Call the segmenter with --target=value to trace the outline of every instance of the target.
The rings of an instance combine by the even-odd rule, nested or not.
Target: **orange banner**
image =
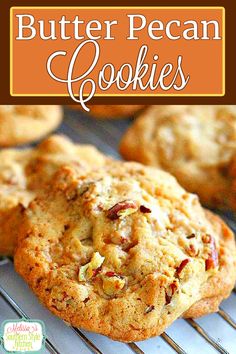
[[[224,75],[225,69],[224,53],[225,49],[225,38],[224,7],[136,7],[12,7],[10,14],[11,35],[10,52],[11,61],[10,70],[10,87],[12,96],[70,96],[75,100],[87,95],[89,99],[94,96],[120,96],[124,95],[133,96],[157,96],[161,95],[172,96],[223,96],[225,89]]]

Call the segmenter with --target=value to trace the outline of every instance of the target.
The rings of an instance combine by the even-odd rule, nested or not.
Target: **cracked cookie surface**
[[[160,334],[176,319],[191,309],[192,313],[196,312],[198,304],[208,291],[221,291],[221,274],[225,277],[225,269],[232,272],[226,281],[222,297],[227,296],[235,281],[235,246],[232,232],[220,221],[215,226],[215,218],[210,216],[201,206],[196,196],[186,192],[173,177],[162,171],[133,163],[115,162],[110,161],[108,165],[89,172],[83,171],[75,171],[73,167],[64,167],[57,172],[44,195],[34,200],[24,214],[24,219],[15,256],[15,267],[42,302],[53,312],[71,325],[104,334],[114,339],[127,342],[141,340]],[[213,288],[217,281],[217,288]]]
[[[155,166],[167,171],[174,175],[178,180],[181,185],[189,191],[198,194],[202,203],[211,207],[236,210],[236,106],[196,106],[152,106],[140,116],[128,130],[123,137],[120,147],[121,154],[126,159],[141,162],[147,165]]]
[[[0,255],[12,255],[15,245],[16,237],[24,208],[28,206],[29,203],[47,182],[61,165],[71,163],[77,168],[85,169],[101,165],[106,161],[105,156],[92,146],[88,145],[77,145],[65,137],[57,135],[54,135],[44,141],[35,148],[31,148],[22,150],[18,149],[5,149],[0,151]]]

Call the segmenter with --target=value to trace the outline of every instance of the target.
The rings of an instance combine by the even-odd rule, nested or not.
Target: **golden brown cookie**
[[[121,141],[120,149],[122,156],[126,159],[141,162],[148,165],[156,166],[173,174],[184,188],[191,192],[197,193],[204,204],[212,207],[229,208],[236,211],[236,106],[152,106],[141,115],[128,130]]]
[[[47,139],[35,148],[22,150],[12,149],[7,149],[0,151],[0,255],[12,255],[14,249],[19,223],[21,223],[22,213],[24,209],[35,196],[48,181],[60,165],[71,163],[79,169],[85,169],[97,166],[102,165],[106,159],[100,152],[93,147],[88,145],[75,145],[70,140],[62,136],[56,135]]]
[[[211,297],[213,284],[217,279],[217,286],[214,290],[214,296],[219,294],[225,297],[233,287],[236,276],[235,262],[236,258],[234,238],[230,230],[221,221],[217,221],[202,208],[196,196],[188,193],[177,183],[174,177],[162,171],[135,163],[111,162],[103,167],[89,172],[75,171],[73,167],[63,167],[53,178],[44,195],[34,200],[24,214],[24,219],[15,256],[15,267],[42,302],[54,313],[73,326],[107,335],[113,339],[126,342],[142,340],[160,334],[176,319],[184,314],[192,307],[192,312],[196,310],[198,301],[205,297],[208,288]],[[221,275],[225,275],[224,266],[230,273],[228,280],[224,280]]]
[[[130,117],[132,116],[145,107],[144,105],[88,105],[88,106],[90,110],[89,114],[94,117],[96,118],[103,119],[122,118],[126,117]],[[73,105],[69,107],[76,109],[82,110],[81,106]]]
[[[38,140],[49,133],[54,130],[58,127],[62,120],[62,110],[60,106],[54,105],[0,105],[0,146],[4,146],[4,147],[17,145],[24,144]]]

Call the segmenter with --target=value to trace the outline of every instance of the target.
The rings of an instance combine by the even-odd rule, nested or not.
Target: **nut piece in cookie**
[[[65,164],[72,164],[79,170],[84,171],[95,166],[100,166],[104,164],[107,158],[92,146],[86,145],[77,145],[67,138],[59,135],[55,135],[44,141],[35,148],[22,150],[12,149],[7,149],[0,151],[0,255],[12,255],[14,250],[19,226],[21,222],[23,212],[30,202],[48,182],[59,167]]]
[[[62,120],[63,114],[61,107],[56,105],[0,105],[0,146],[8,147],[18,145],[29,143],[42,138],[58,127]]]
[[[170,106],[152,106],[141,114],[125,134],[121,142],[120,149],[122,156],[126,159],[141,162],[147,165],[158,167],[169,172],[175,176],[181,185],[189,191],[198,194],[202,202],[210,207],[236,210],[236,106],[209,105],[205,106],[188,105],[182,106],[168,105]]]
[[[222,299],[228,295],[234,284],[236,277],[236,254],[233,234],[221,220],[206,212],[201,206],[196,196],[188,193],[177,183],[174,177],[160,170],[133,163],[112,161],[98,169],[79,174],[74,167],[62,167],[51,180],[46,196],[42,195],[33,201],[25,212],[15,256],[15,268],[31,287],[40,300],[55,314],[73,326],[104,334],[114,339],[127,342],[141,340],[160,334],[178,317],[194,313],[199,315],[198,304],[209,295]]]

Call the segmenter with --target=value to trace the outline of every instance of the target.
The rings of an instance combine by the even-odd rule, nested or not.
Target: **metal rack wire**
[[[74,140],[83,143],[93,143],[101,150],[115,157],[119,157],[117,151],[117,145],[124,131],[130,122],[125,120],[119,121],[97,121],[89,119],[81,113],[66,111],[67,117],[59,131],[68,135]],[[202,321],[190,319],[181,321],[180,327],[187,326],[191,337],[199,336],[201,345],[201,353],[208,353],[207,348],[213,353],[216,352],[224,354],[232,354],[236,353],[236,345],[228,350],[216,337],[209,333],[204,324],[204,318]],[[193,354],[189,347],[185,349],[185,343],[178,342],[178,336],[169,332],[165,332],[161,336],[160,340],[165,344],[166,351],[155,344],[149,345],[149,352],[166,354],[166,353]],[[100,338],[92,337],[87,332],[71,327],[67,327],[73,334],[85,345],[89,353],[100,354],[104,354],[117,353],[117,349],[105,351],[100,346]],[[0,278],[0,297],[8,308],[9,307],[18,318],[32,318],[25,309],[24,304],[19,305],[11,292],[7,290],[7,279],[2,286],[1,277]],[[229,335],[236,337],[236,289],[234,289],[232,303],[235,304],[231,315],[232,306],[225,310],[222,306],[217,315],[222,321],[222,326],[228,326]],[[144,344],[145,342],[136,343],[120,344],[119,349],[125,352],[125,347],[131,353],[143,354],[146,353]],[[47,337],[45,345],[47,352],[54,354],[65,354],[62,350],[57,347],[57,339]],[[8,267],[13,273],[13,265],[11,259],[6,258],[0,261],[0,274],[4,271],[4,267]],[[229,216],[223,215],[232,228],[236,231],[236,224]],[[115,342],[108,340],[108,348],[112,348]],[[78,346],[72,354],[82,353]],[[212,318],[215,322],[215,315],[211,315],[207,318]],[[193,347],[197,345],[192,340],[192,342]],[[16,292],[18,287],[16,283]],[[1,319],[1,310],[0,312],[0,321]]]

